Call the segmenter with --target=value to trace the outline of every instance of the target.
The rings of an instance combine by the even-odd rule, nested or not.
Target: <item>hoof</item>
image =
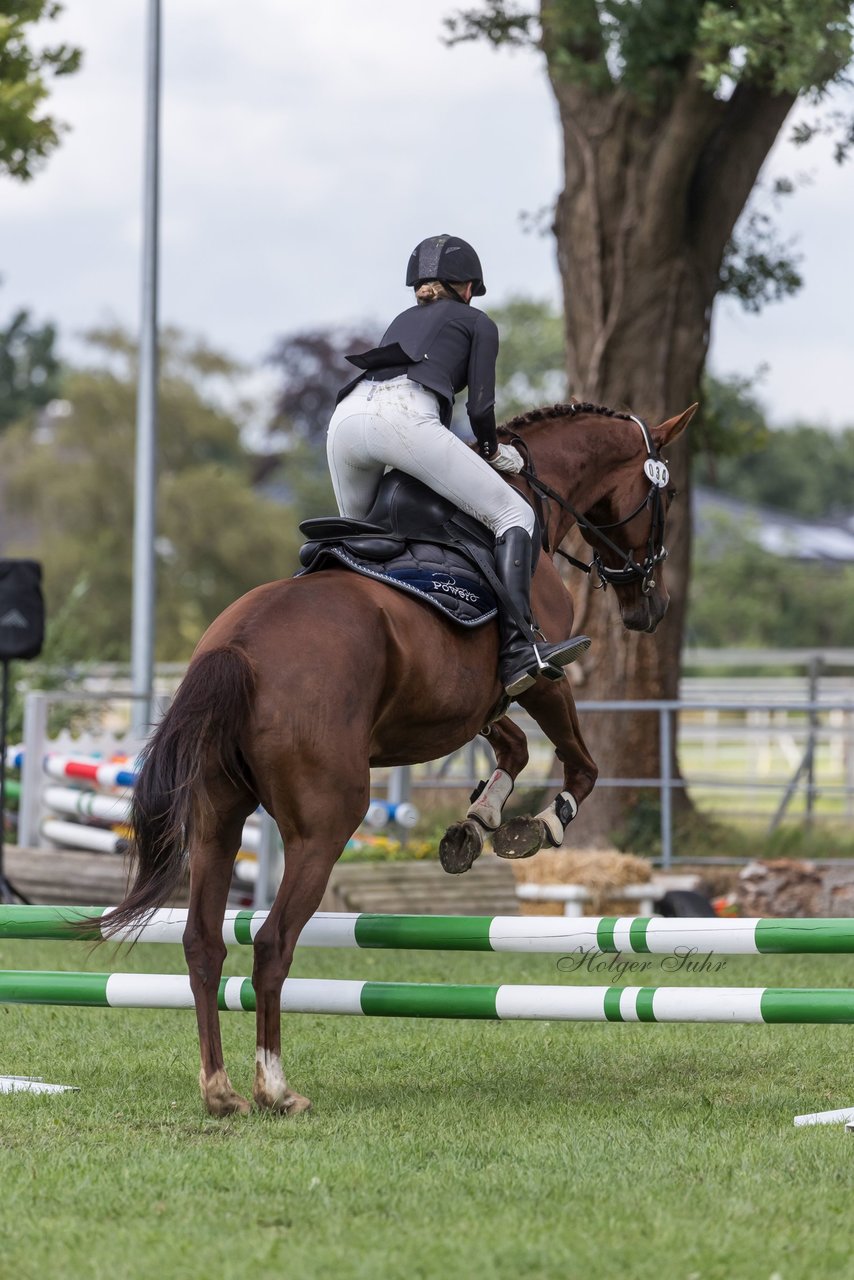
[[[440,863],[445,872],[451,874],[460,874],[468,871],[482,851],[484,839],[482,830],[478,824],[471,820],[465,820],[448,828],[440,843],[439,850]]]
[[[234,1114],[248,1115],[251,1109],[249,1101],[234,1090],[225,1071],[219,1071],[207,1081],[202,1071],[199,1078],[200,1091],[208,1113],[215,1117],[223,1117]]]
[[[521,859],[531,857],[541,849],[548,839],[547,829],[540,818],[525,816],[512,819],[500,827],[492,837],[493,851],[500,857],[507,859]]]
[[[266,1060],[256,1062],[256,1071],[253,1092],[253,1100],[259,1109],[272,1111],[293,1116],[308,1110],[311,1104],[309,1100],[290,1089],[287,1084],[277,1055],[269,1055]],[[264,1055],[263,1051],[259,1051],[263,1059]]]
[[[256,1089],[253,1094],[253,1098],[257,1107],[262,1110],[268,1110],[290,1116],[295,1116],[309,1110],[312,1104],[309,1099],[292,1091],[280,1096],[274,1096],[263,1090]]]

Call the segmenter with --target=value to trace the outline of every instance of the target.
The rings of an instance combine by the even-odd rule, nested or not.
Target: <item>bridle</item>
[[[604,591],[610,585],[616,588],[640,581],[642,592],[648,596],[656,587],[654,572],[657,565],[666,559],[668,554],[663,542],[665,521],[665,513],[662,492],[669,483],[668,469],[645,423],[638,416],[627,415],[641,429],[647,453],[642,469],[650,484],[649,490],[638,506],[621,520],[605,525],[595,525],[538,476],[526,441],[516,434],[511,435],[510,442],[521,453],[526,465],[518,474],[531,486],[534,507],[540,523],[543,549],[550,554],[553,550],[575,567],[590,575],[595,568],[599,580],[597,586]],[[559,548],[550,548],[548,533],[548,505],[552,501],[573,516],[580,529],[597,540],[601,545],[623,559],[622,567],[614,569],[604,564],[599,551],[594,548],[591,561],[587,564]],[[625,526],[646,508],[650,507],[650,527],[644,560],[640,565],[635,559],[633,551],[625,552],[605,532]]]

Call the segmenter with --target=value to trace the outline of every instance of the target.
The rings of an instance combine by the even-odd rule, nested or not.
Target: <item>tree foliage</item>
[[[122,371],[101,366],[68,372],[62,390],[73,410],[67,417],[52,419],[49,433],[22,422],[9,429],[0,443],[0,473],[4,480],[6,513],[17,522],[10,554],[30,554],[44,562],[48,618],[60,618],[79,643],[78,659],[125,660],[129,650],[135,413],[135,380],[129,363]],[[200,390],[198,361],[182,366],[179,343],[165,354],[166,375],[161,386],[157,543],[157,659],[185,660],[207,624],[236,597],[262,582],[286,576],[296,568],[297,537],[290,512],[255,495],[250,483],[255,459],[241,442],[240,424]],[[99,349],[131,350],[125,334],[98,334]]]
[[[733,298],[741,304],[746,311],[757,314],[766,304],[779,301],[798,292],[804,282],[799,270],[800,256],[794,252],[793,243],[785,244],[780,241],[771,215],[764,210],[753,208],[747,210],[725,249],[720,271],[720,292]]]
[[[761,83],[774,93],[824,90],[851,59],[852,20],[849,4],[838,0],[820,0],[809,7],[792,0],[657,0],[546,0],[539,7],[506,0],[488,0],[474,8],[461,10],[444,21],[450,43],[484,38],[495,45],[535,46],[544,50],[566,78],[580,80],[605,93],[619,82],[628,93],[650,101],[675,92],[690,61],[695,63],[706,90],[727,97],[740,85]]]
[[[792,137],[801,144],[828,132],[836,139],[835,158],[844,159],[854,140],[854,113],[823,106],[828,86],[841,79],[851,57],[854,32],[851,5],[843,0],[824,0],[807,7],[794,0],[650,0],[544,0],[539,6],[506,0],[491,0],[460,10],[445,20],[448,44],[483,39],[494,45],[528,46],[544,52],[559,99],[562,87],[574,86],[603,101],[614,93],[614,115],[629,110],[681,120],[671,139],[676,144],[695,138],[699,149],[729,120],[744,133],[745,152],[752,120],[762,111],[763,99],[793,102],[799,94],[814,105],[813,118],[797,122]],[[777,239],[771,215],[754,203],[723,250],[717,290],[731,295],[752,311],[795,292],[802,284],[796,255]],[[696,91],[699,86],[718,108],[710,112],[701,107]],[[703,175],[699,172],[693,181],[701,187]]]
[[[0,432],[11,423],[45,406],[58,395],[60,380],[60,365],[55,351],[56,331],[51,323],[35,323],[27,309],[19,309],[5,326],[0,328]]]
[[[0,0],[0,172],[20,180],[29,180],[58,144],[64,127],[57,119],[44,110],[49,93],[49,78],[71,74],[80,67],[81,50],[65,43],[37,48],[33,42],[31,28],[37,23],[54,20],[61,12],[63,7],[54,0]]]
[[[854,565],[818,562],[800,562],[764,551],[751,536],[751,528],[721,516],[696,542],[686,636],[688,644],[707,647],[850,647],[854,626]]]
[[[780,509],[805,518],[850,517],[854,511],[854,427],[834,433],[813,425],[799,424],[792,427],[767,433],[764,444],[740,458],[725,457],[718,460],[714,485],[732,496],[754,504]]]
[[[490,316],[498,326],[500,338],[496,383],[496,414],[500,422],[539,405],[565,400],[567,395],[565,338],[562,315],[546,300],[515,296],[498,307],[490,308]]]
[[[290,439],[316,442],[324,438],[339,389],[355,376],[357,371],[346,359],[347,354],[366,350],[377,344],[379,333],[368,323],[355,326],[333,326],[291,333],[277,340],[267,362],[277,370],[281,380],[270,428],[271,434],[281,434]]]

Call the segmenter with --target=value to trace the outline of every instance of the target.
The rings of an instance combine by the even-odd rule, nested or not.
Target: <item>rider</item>
[[[422,240],[409,259],[405,284],[415,288],[416,304],[393,319],[378,348],[347,358],[363,372],[341,390],[329,428],[327,454],[336,501],[341,515],[364,519],[372,505],[385,467],[394,467],[414,477],[487,526],[495,536],[495,568],[514,608],[499,607],[501,644],[500,677],[507,694],[514,698],[529,688],[540,673],[559,680],[563,668],[589,648],[590,640],[580,636],[553,645],[539,641],[531,619],[530,591],[535,523],[532,508],[519,492],[495,473],[517,474],[524,465],[518,450],[497,440],[494,406],[495,367],[498,348],[498,328],[484,312],[469,307],[470,299],[485,294],[480,261],[472,246],[458,237],[443,235]],[[449,430],[455,394],[468,386],[467,413],[478,444],[476,453]]]

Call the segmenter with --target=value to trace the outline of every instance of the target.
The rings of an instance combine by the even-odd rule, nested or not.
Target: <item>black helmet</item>
[[[414,288],[426,281],[436,280],[452,283],[473,282],[472,296],[482,296],[486,292],[483,282],[482,268],[477,254],[470,244],[458,237],[445,234],[422,240],[411,254],[407,268],[406,285]]]

